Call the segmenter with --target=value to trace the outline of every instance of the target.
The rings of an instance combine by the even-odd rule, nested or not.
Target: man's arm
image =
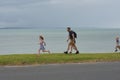
[[[73,32],[72,35],[73,39],[75,42],[75,37]]]
[[[67,43],[69,41],[70,37],[68,35]]]

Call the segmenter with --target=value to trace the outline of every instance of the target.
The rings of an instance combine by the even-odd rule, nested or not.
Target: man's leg
[[[63,52],[66,54],[69,52],[71,45],[71,41],[70,41],[67,48],[67,51]]]
[[[76,45],[75,44],[74,42],[73,46],[76,51],[76,54],[79,54],[79,52]]]

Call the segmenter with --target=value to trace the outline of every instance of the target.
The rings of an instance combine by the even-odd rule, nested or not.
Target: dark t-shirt
[[[70,32],[69,30],[69,38],[72,39],[73,39],[72,33],[73,34],[75,33],[71,30]]]

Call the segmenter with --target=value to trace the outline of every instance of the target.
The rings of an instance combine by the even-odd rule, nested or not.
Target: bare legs
[[[48,50],[42,50],[42,52],[48,52],[50,55],[50,51]],[[38,55],[40,55],[40,50],[41,52],[40,48],[38,51]]]
[[[120,51],[120,46],[116,46],[115,48],[115,52],[119,51],[117,50],[119,49]]]
[[[73,49],[76,50],[76,54],[79,54],[79,52],[76,46],[74,41],[72,39],[68,45],[67,51],[63,53],[67,53],[66,54],[70,51],[68,50],[71,50],[70,53],[72,53],[72,48]]]

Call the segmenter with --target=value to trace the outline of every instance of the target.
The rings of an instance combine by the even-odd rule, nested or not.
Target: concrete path
[[[90,63],[74,64],[52,64],[48,65],[34,66],[15,67],[14,66],[12,67],[7,66],[3,67],[0,67],[0,80],[120,80],[120,62],[115,62],[111,63],[111,62],[109,63]]]

